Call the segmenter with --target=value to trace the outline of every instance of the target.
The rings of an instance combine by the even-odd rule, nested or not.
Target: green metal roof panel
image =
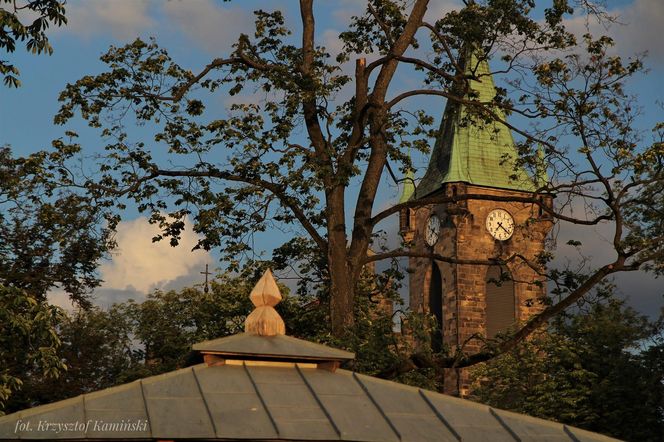
[[[151,377],[141,381],[153,437],[165,439],[180,438],[215,438],[215,431],[208,410],[192,368],[187,368],[162,375]]]
[[[462,440],[466,440],[480,442],[513,442],[514,438],[489,411],[488,406],[457,398],[442,395],[428,391],[422,390],[422,394],[426,399],[437,411],[448,424],[455,430]]]
[[[215,425],[217,437],[231,439],[276,439],[278,435],[269,415],[262,402],[244,366],[217,366],[209,367],[201,365],[194,368],[202,393]]]
[[[421,396],[418,389],[411,387],[363,375],[355,375],[357,379],[381,411],[389,420],[392,427],[399,433],[401,441],[429,441],[433,442],[456,441],[457,439],[435,413],[428,403]]]
[[[334,373],[325,370],[307,369],[303,368],[299,371],[334,423],[340,434],[341,440],[356,440],[376,442],[398,442],[399,438],[386,419],[375,406],[371,399],[367,396],[361,385],[357,382],[352,373],[344,370],[338,370]]]
[[[566,433],[573,435],[573,438],[580,442],[608,442],[615,441],[617,440],[606,436],[601,434],[595,433],[577,428],[564,425],[564,429]]]
[[[352,353],[284,335],[268,336],[261,336],[248,333],[243,333],[232,336],[198,343],[193,346],[193,350],[230,356],[248,356],[255,357],[259,356],[286,359],[314,361],[342,361],[354,359],[354,354]]]
[[[1,416],[0,419],[0,439],[21,439],[54,440],[75,438],[79,439],[85,436],[84,430],[78,427],[69,429],[59,426],[64,423],[71,425],[86,422],[83,396],[78,397],[22,411],[9,416],[15,416],[10,425],[5,425]],[[28,425],[22,428],[18,425],[19,421]]]
[[[568,442],[572,439],[569,434],[565,432],[563,425],[555,422],[546,421],[528,416],[491,408],[490,411],[494,415],[521,440],[537,440],[543,442]]]
[[[280,438],[291,439],[325,440],[338,439],[338,434],[313,393],[308,387],[296,368],[287,367],[262,367],[248,366],[247,370],[253,381],[260,396],[265,404],[277,427]]]
[[[515,161],[518,157],[510,129],[500,122],[480,122],[470,118],[465,105],[448,100],[439,131],[432,153],[428,168],[415,193],[418,198],[424,197],[440,189],[444,183],[461,182],[483,186],[533,192],[536,185],[523,168],[515,166]],[[471,56],[465,73],[474,72],[480,81],[470,80],[470,88],[478,94],[472,98],[481,102],[491,102],[497,94],[487,61],[477,62],[476,56]],[[495,107],[494,112],[500,119],[505,120],[503,112]]]
[[[86,419],[91,422],[85,436],[93,438],[124,437],[130,438],[139,437],[150,437],[149,418],[146,411],[141,382],[137,381],[97,392],[84,395]],[[125,427],[121,425],[123,421],[132,424],[132,427]]]

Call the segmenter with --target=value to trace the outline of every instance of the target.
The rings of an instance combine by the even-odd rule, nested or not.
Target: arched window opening
[[[503,270],[498,266],[492,266],[487,270],[486,281],[486,331],[487,337],[492,338],[496,336],[499,332],[503,332],[514,324],[516,317],[514,283],[509,275],[503,275],[507,270]]]
[[[442,349],[443,335],[443,306],[444,286],[442,276],[437,263],[433,262],[432,266],[429,290],[429,312],[436,318],[437,325],[432,336],[432,347],[434,351],[439,351]]]

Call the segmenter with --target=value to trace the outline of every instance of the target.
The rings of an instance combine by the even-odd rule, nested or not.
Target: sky
[[[10,144],[18,155],[48,148],[52,140],[63,136],[65,128],[52,125],[52,119],[58,108],[58,94],[66,84],[85,75],[97,73],[104,68],[98,57],[112,45],[120,46],[139,38],[155,37],[179,64],[197,71],[214,57],[225,56],[240,33],[252,29],[254,8],[285,10],[287,23],[294,29],[299,29],[296,3],[288,0],[223,2],[210,0],[68,0],[67,5],[68,26],[51,30],[49,34],[55,53],[51,56],[34,56],[19,49],[10,59],[20,68],[23,87],[16,89],[0,88],[0,144]],[[118,229],[117,240],[119,247],[110,259],[101,264],[100,273],[105,282],[94,294],[97,303],[104,305],[129,299],[141,299],[153,288],[176,288],[202,282],[206,262],[213,268],[221,266],[214,254],[201,251],[190,252],[197,238],[191,231],[186,231],[179,248],[171,248],[166,242],[153,244],[149,239],[156,234],[156,228],[148,224],[146,218],[129,209]],[[612,35],[617,43],[615,51],[624,56],[648,50],[647,66],[651,69],[649,75],[638,78],[634,87],[644,111],[643,128],[650,126],[658,115],[657,101],[664,99],[664,46],[662,36],[664,25],[664,0],[607,0],[608,8],[621,24],[607,29],[578,15],[569,20],[569,26],[581,35],[587,29]],[[344,30],[350,16],[361,11],[363,2],[356,0],[318,1],[317,38],[333,54],[340,49],[338,34]],[[641,312],[654,315],[663,304],[664,283],[641,273],[619,277],[619,292],[629,297],[631,304]],[[587,253],[602,261],[608,253],[605,225],[583,231]],[[432,18],[459,7],[461,0],[438,0],[432,2],[427,17]],[[384,184],[376,209],[387,207],[397,199],[399,190],[396,186]],[[74,127],[81,135],[81,145],[92,151],[100,148],[100,142],[93,132],[81,127]],[[580,233],[577,227],[560,226],[560,244]],[[267,250],[276,245],[273,234],[261,237],[258,247]],[[428,158],[414,158],[422,176]],[[396,232],[396,218],[382,226],[389,232]],[[229,106],[228,98],[219,95],[217,104],[220,109]],[[64,294],[56,292],[51,297],[57,303],[66,304]],[[396,90],[407,85],[406,79],[396,83]],[[573,256],[574,251],[562,249],[563,256]],[[437,102],[432,106],[439,106],[442,112],[443,104]]]

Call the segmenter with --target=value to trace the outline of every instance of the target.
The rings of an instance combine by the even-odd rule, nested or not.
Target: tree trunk
[[[331,283],[330,286],[330,316],[333,336],[340,337],[353,325],[354,321],[353,308],[354,310],[354,294],[355,284],[352,278],[346,261],[335,260],[330,262],[329,266]]]
[[[333,336],[341,336],[347,328],[353,324],[354,320],[353,312],[354,302],[354,292],[355,284],[352,277],[348,256],[344,200],[345,190],[342,185],[338,185],[326,192],[327,206],[328,254],[328,266],[330,274],[330,317]]]

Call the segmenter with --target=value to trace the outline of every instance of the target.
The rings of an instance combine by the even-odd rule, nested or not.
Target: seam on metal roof
[[[368,389],[361,380],[357,374],[353,371],[352,375],[367,396],[371,401],[394,432],[400,441],[402,440],[402,436],[400,433],[388,417],[382,408],[371,394]]]
[[[280,438],[281,436],[279,429],[275,420],[267,406],[264,399],[261,394],[256,383],[247,367],[247,365],[243,363],[242,366],[250,381],[261,403],[273,426],[278,437]]]
[[[569,429],[567,425],[563,424],[563,430],[566,435],[574,442],[581,442]]]
[[[192,365],[191,371],[205,407],[209,418],[211,423],[212,428],[217,439],[219,436],[213,416],[201,386],[197,375]]]
[[[492,407],[489,407],[489,413],[498,421],[517,442],[522,442],[520,437],[512,430],[496,412]]]
[[[451,425],[425,395],[420,387],[420,389],[418,389],[419,395],[423,398],[425,402],[431,409],[438,418],[447,428],[451,433],[458,441],[462,441],[461,437]]]
[[[301,370],[298,364],[295,365],[296,370],[316,401],[340,439],[342,439],[342,433],[333,420],[330,414],[304,375]]]
[[[152,422],[153,424],[152,419],[150,415],[145,395],[143,383],[143,379],[139,379],[141,380],[138,380],[145,409],[146,415],[148,419],[149,426],[150,438],[154,438],[153,433]]]
[[[83,394],[82,397],[83,418],[83,422],[87,422],[86,400],[86,394]],[[88,436],[87,425],[86,426],[86,431],[82,434],[84,434],[84,438],[87,438]]]

